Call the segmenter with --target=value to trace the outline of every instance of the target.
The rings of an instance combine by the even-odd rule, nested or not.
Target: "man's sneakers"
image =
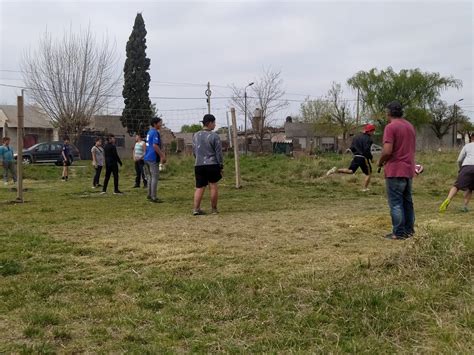
[[[193,216],[204,215],[206,214],[205,211],[204,211],[200,209],[197,209],[193,210]]]
[[[332,175],[332,174],[336,173],[337,169],[336,167],[333,167],[326,172],[326,176]]]
[[[115,190],[113,194],[116,195],[123,195],[123,192],[122,192],[118,190],[116,192]]]
[[[193,211],[193,215],[196,216],[201,215],[205,215],[207,214],[204,210],[200,209],[194,209]],[[211,214],[215,215],[219,214],[219,212],[217,208],[212,208],[211,213]]]
[[[152,199],[154,198],[149,198],[149,201],[153,203],[161,203],[164,201],[158,198]]]
[[[461,213],[462,212],[466,213],[469,212],[469,210],[467,206],[463,206],[461,209]]]
[[[445,199],[447,200],[444,200],[442,204],[440,205],[439,210],[440,213],[444,213],[447,209],[451,201],[449,199]]]

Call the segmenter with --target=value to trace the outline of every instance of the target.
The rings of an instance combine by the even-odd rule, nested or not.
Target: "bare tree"
[[[354,117],[351,113],[352,106],[347,102],[348,101],[343,99],[343,91],[340,84],[333,82],[332,86],[328,92],[327,96],[329,112],[329,117],[330,122],[338,126],[342,135],[344,150],[347,146],[347,140],[349,131],[354,127],[355,121]]]
[[[288,101],[283,99],[285,92],[282,87],[284,82],[281,78],[281,71],[274,72],[269,69],[264,69],[262,76],[255,81],[254,85],[249,88],[247,95],[247,116],[251,119],[256,109],[260,109],[260,119],[256,120],[252,120],[252,129],[259,143],[260,151],[263,151],[263,142],[264,138],[267,133],[270,121],[273,115],[284,108],[288,106]],[[231,101],[241,113],[245,114],[245,104],[244,89],[231,84],[230,86],[233,91]]]
[[[106,39],[99,44],[89,29],[75,35],[71,30],[63,36],[62,40],[53,40],[52,35],[46,31],[40,39],[37,49],[26,53],[22,62],[22,69],[25,83],[35,102],[44,110],[61,134],[68,134],[76,142],[82,131],[90,122],[91,117],[107,104],[119,80],[119,75],[115,74],[117,69],[114,57],[115,51]]]
[[[429,123],[432,129],[439,141],[440,149],[443,142],[443,138],[450,130],[454,126],[456,122],[456,116],[453,106],[448,106],[445,101],[438,100],[430,105],[430,121]]]

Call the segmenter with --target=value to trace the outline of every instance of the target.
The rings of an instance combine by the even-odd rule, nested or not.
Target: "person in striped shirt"
[[[136,175],[134,188],[140,188],[140,181],[143,180],[143,187],[146,188],[147,186],[147,181],[145,177],[144,168],[144,158],[146,150],[146,143],[141,136],[138,132],[135,136],[135,144],[133,148],[133,156],[135,168]]]

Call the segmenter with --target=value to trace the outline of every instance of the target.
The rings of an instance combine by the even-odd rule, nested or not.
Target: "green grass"
[[[460,213],[461,197],[457,196],[444,216],[436,211],[456,175],[455,154],[419,154],[417,158],[425,167],[425,173],[415,179],[414,197],[417,216],[417,235],[408,241],[389,241],[380,237],[391,229],[382,176],[375,174],[370,193],[361,193],[362,175],[324,177],[325,171],[334,165],[345,166],[350,161],[348,156],[327,156],[303,159],[289,159],[283,156],[245,157],[241,161],[243,189],[234,189],[233,161],[227,158],[224,179],[220,185],[220,215],[191,217],[193,186],[192,159],[172,157],[160,180],[159,195],[166,202],[158,205],[147,203],[143,189],[133,189],[133,169],[129,161],[121,171],[121,188],[125,196],[103,195],[91,189],[92,169],[89,162],[80,162],[71,169],[71,180],[65,184],[60,181],[60,168],[52,166],[27,166],[25,172],[25,204],[10,203],[17,194],[4,187],[0,192],[2,227],[0,234],[0,353],[129,352],[133,353],[216,352],[248,353],[303,352],[332,353],[468,353],[472,352],[474,320],[473,313],[472,263],[474,250],[472,213]],[[206,193],[204,207],[209,203]]]

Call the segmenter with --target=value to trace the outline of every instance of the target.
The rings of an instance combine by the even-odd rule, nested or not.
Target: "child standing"
[[[3,176],[4,184],[7,185],[8,183],[8,177],[10,171],[14,183],[17,181],[16,176],[14,154],[13,149],[9,146],[10,142],[10,137],[3,137],[2,142],[3,143],[0,149],[0,160],[2,161],[3,171]]]

